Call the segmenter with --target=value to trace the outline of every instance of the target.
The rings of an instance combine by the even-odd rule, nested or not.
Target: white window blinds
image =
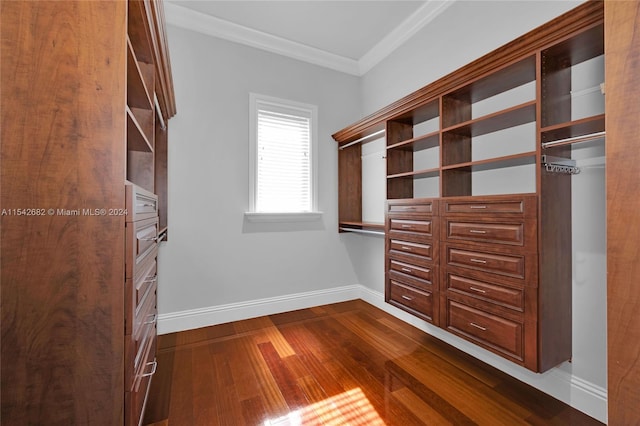
[[[312,111],[305,109],[258,100],[256,104],[256,159],[255,182],[255,212],[307,212],[312,210],[312,172],[311,168],[312,144]]]

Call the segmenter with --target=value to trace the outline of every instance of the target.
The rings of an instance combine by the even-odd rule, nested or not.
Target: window
[[[312,219],[319,214],[316,209],[316,162],[315,147],[316,141],[315,128],[317,120],[317,107],[256,94],[250,94],[250,211],[247,216],[253,220],[289,220]]]

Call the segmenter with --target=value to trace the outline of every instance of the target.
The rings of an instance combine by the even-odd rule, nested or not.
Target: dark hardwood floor
[[[358,300],[219,325],[200,329],[159,336],[158,368],[152,383],[145,422],[156,426],[253,425],[474,425],[597,425],[601,423],[481,362],[362,301]]]

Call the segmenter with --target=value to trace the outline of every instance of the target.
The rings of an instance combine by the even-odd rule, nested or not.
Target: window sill
[[[275,223],[284,222],[307,222],[320,220],[322,218],[323,212],[317,211],[312,212],[301,212],[289,213],[281,212],[282,213],[275,212],[245,212],[244,215],[246,219],[250,222]]]

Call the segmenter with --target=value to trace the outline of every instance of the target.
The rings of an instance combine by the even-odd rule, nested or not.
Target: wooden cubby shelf
[[[536,152],[534,151],[501,157],[497,157],[485,160],[472,161],[464,163],[456,164],[442,167],[442,171],[446,171],[460,169],[466,169],[472,171],[481,171],[501,168],[519,166],[529,164],[535,164],[536,160]]]
[[[414,177],[422,178],[423,177],[434,177],[439,176],[440,168],[429,169],[419,170],[403,173],[396,174],[387,176],[387,179],[405,178]]]
[[[128,150],[134,151],[153,152],[153,143],[148,139],[147,134],[143,129],[135,114],[133,113],[132,109],[126,106],[127,122],[127,144]],[[151,121],[153,121],[153,117],[151,117]]]
[[[513,107],[471,120],[443,129],[443,133],[453,133],[471,137],[480,136],[535,121],[536,100]]]
[[[421,136],[415,137],[411,139],[403,141],[387,146],[387,150],[397,149],[401,149],[413,151],[417,151],[425,149],[433,148],[439,146],[439,138],[440,132],[436,131]]]
[[[577,120],[546,127],[541,129],[542,137],[542,142],[549,142],[561,139],[585,135],[605,131],[605,117],[604,113],[599,115]]]

